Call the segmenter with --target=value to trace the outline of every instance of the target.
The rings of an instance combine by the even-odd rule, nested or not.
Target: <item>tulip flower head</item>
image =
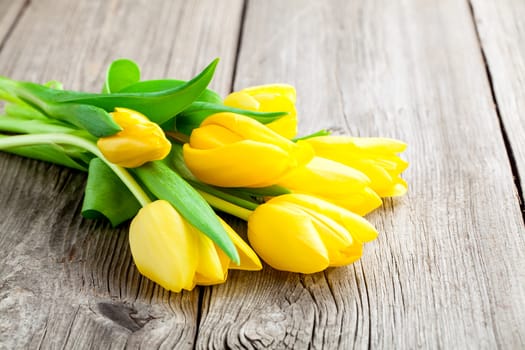
[[[290,171],[309,162],[313,156],[313,150],[308,144],[302,141],[295,143],[278,134],[262,124],[248,117],[232,113],[218,113],[207,118],[200,127],[193,130],[189,143],[185,144],[183,148],[184,161],[191,172],[201,181],[210,184],[223,187],[263,187],[273,185]]]
[[[190,290],[197,285],[206,285],[222,283],[226,280],[228,269],[257,270],[263,268],[257,256],[245,242],[236,234],[234,230],[223,221],[221,221],[228,234],[239,252],[240,258],[240,265],[236,266],[232,264],[231,260],[205,235],[186,222],[168,201],[158,200],[143,207],[133,220],[130,227],[129,238],[130,246],[134,261],[139,271],[145,276],[168,290],[179,292],[183,289]]]
[[[142,165],[150,161],[164,159],[169,153],[171,148],[171,144],[165,136],[163,131],[157,124],[152,122],[146,117],[140,113],[126,108],[115,108],[115,112],[110,113],[115,122],[123,129],[116,134],[108,137],[103,137],[98,140],[97,145],[105,157],[112,163],[128,168],[134,168]]]
[[[294,86],[283,84],[272,84],[246,88],[237,92],[233,92],[224,99],[224,105],[247,110],[262,112],[286,112],[289,114],[282,117],[277,120],[266,125],[271,129],[283,136],[290,139],[296,136],[297,132],[297,114],[295,105],[296,101],[296,92]]]
[[[304,140],[314,148],[316,155],[322,157],[336,161],[356,169],[365,174],[371,181],[370,187],[381,197],[401,196],[405,194],[408,188],[407,184],[400,176],[401,172],[408,168],[408,163],[396,155],[402,152],[406,149],[406,144],[398,140],[386,138],[363,138],[339,136],[320,136]]]
[[[369,186],[371,182],[367,176],[360,171],[331,160],[319,157],[314,157],[308,164],[291,172],[284,178],[279,181],[279,185],[287,188],[296,193],[310,194],[345,208],[360,215],[364,215],[379,207],[382,203],[381,199]]]
[[[377,238],[377,232],[371,224],[360,216],[340,207],[315,197],[301,194],[288,194],[276,197],[261,205],[252,213],[248,220],[248,238],[253,248],[264,261],[276,269],[304,273],[312,273],[321,271],[330,266],[340,266],[350,264],[361,257],[363,244]]]

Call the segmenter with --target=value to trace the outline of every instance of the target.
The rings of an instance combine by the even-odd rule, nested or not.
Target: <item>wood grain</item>
[[[2,46],[10,31],[19,17],[21,13],[25,7],[27,2],[26,0],[14,0],[12,1],[1,1],[0,4],[0,50]]]
[[[1,153],[0,158],[0,210],[2,214],[0,221],[0,348],[97,348],[192,348],[196,336],[199,290],[178,294],[170,293],[139,275],[132,262],[127,241],[127,226],[113,230],[106,224],[83,220],[79,215],[85,178],[85,174]],[[229,92],[239,30],[242,2],[234,0],[219,4],[211,0],[195,2],[175,1],[43,1],[33,1],[22,14],[0,53],[0,73],[13,78],[41,82],[53,79],[61,80],[69,88],[98,92],[103,82],[107,63],[119,57],[133,58],[142,66],[145,78],[175,76],[182,79],[191,77],[218,55],[223,61],[211,86],[222,93]],[[3,15],[0,29],[13,19]],[[221,21],[226,15],[229,21]]]
[[[523,20],[525,16],[525,3],[521,1],[506,0],[495,3],[488,1],[482,1],[472,0],[471,5],[474,13],[482,47],[484,51],[492,81],[496,101],[508,141],[512,152],[511,156],[515,166],[518,178],[518,183],[521,187],[521,200],[525,199],[525,146],[525,24]],[[525,204],[522,202],[522,212],[525,208]],[[525,210],[523,213],[525,219]]]
[[[397,137],[409,143],[405,157],[412,163],[405,175],[411,187],[407,197],[386,201],[384,208],[369,216],[382,235],[366,247],[362,260],[350,266],[307,276],[269,269],[257,273],[231,272],[226,284],[173,295],[140,276],[131,261],[125,226],[114,230],[106,224],[81,219],[79,209],[86,175],[75,171],[0,153],[0,348],[217,348],[344,348],[423,348],[484,349],[525,347],[525,234],[511,169],[481,49],[485,54],[498,108],[519,172],[523,177],[522,102],[523,44],[520,17],[524,6],[511,0],[496,6],[480,0],[472,0],[473,18],[468,2],[408,0],[398,4],[385,1],[248,1],[238,66],[234,67],[243,6],[242,0],[185,2],[132,0],[90,1],[0,1],[0,39],[7,37],[0,49],[0,75],[40,82],[58,78],[69,88],[99,91],[108,62],[118,57],[132,57],[143,67],[145,78],[171,76],[188,79],[216,56],[223,58],[212,87],[223,94],[229,91],[233,74],[236,88],[275,81],[296,84],[302,134],[326,127],[338,134]]]
[[[205,290],[197,348],[338,348],[461,349],[524,348],[525,342],[525,296],[524,229],[511,171],[468,3],[453,1],[405,1],[401,4],[387,1],[280,1],[248,2],[235,85],[236,89],[252,85],[273,82],[287,82],[297,86],[299,115],[302,134],[326,127],[340,133],[364,136],[384,136],[400,138],[410,144],[405,156],[412,165],[405,174],[410,186],[408,197],[386,201],[384,208],[369,216],[381,233],[379,239],[366,247],[364,257],[353,265],[312,275],[298,275],[268,269],[256,274],[233,273],[226,284]]]

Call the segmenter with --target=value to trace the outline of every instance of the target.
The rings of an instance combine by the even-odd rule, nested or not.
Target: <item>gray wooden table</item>
[[[361,260],[349,266],[311,275],[280,272],[267,267],[259,273],[232,272],[226,284],[177,294],[168,292],[139,275],[133,264],[127,242],[127,227],[112,229],[106,224],[82,219],[79,210],[85,174],[45,163],[0,153],[0,348],[93,349],[116,348],[207,348],[446,349],[525,349],[525,238],[523,202],[525,182],[525,2],[521,0],[290,1],[270,0],[187,1],[135,0],[94,1],[90,0],[0,0],[0,75],[40,82],[56,79],[73,89],[99,91],[108,62],[121,56],[135,59],[143,68],[145,78],[171,77],[189,78],[216,56],[222,59],[212,86],[223,95],[234,89],[271,82],[285,82],[297,86],[300,129],[303,134],[327,127],[337,134],[396,137],[410,144],[404,157],[412,164],[404,176],[410,184],[408,196],[386,201],[384,207],[367,217],[382,232],[377,240],[367,246]]]

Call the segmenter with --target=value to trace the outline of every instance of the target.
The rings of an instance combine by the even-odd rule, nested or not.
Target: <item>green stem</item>
[[[213,195],[209,193],[196,189],[199,193],[211,206],[224,212],[228,213],[244,220],[248,221],[249,216],[253,213],[253,211],[236,205],[229,202]]]
[[[189,183],[196,189],[202,192],[205,192],[215,197],[216,197],[240,207],[247,209],[251,211],[255,210],[259,204],[255,203],[219,190],[215,188],[197,181],[189,180],[185,180]]]
[[[100,151],[94,142],[85,139],[81,137],[65,134],[55,133],[53,134],[37,134],[8,136],[10,137],[0,139],[0,150],[15,147],[39,144],[68,144],[83,148],[97,156],[107,164],[127,187],[132,193],[141,205],[144,206],[152,202],[150,199],[140,186],[125,168],[112,163],[107,160]]]
[[[190,139],[189,136],[177,131],[166,131],[165,134],[169,136],[175,141],[180,144],[184,144],[189,142]]]
[[[320,130],[311,134],[300,137],[294,138],[292,141],[296,142],[300,140],[304,140],[315,137],[322,136],[327,136],[331,134],[332,133],[328,130],[322,129],[324,130]]]
[[[59,133],[63,134],[68,133],[80,132],[80,129],[74,129],[63,124],[47,120],[47,121],[35,119],[22,119],[18,115],[15,117],[8,115],[0,115],[0,130],[11,133],[36,134],[52,133],[56,134]]]

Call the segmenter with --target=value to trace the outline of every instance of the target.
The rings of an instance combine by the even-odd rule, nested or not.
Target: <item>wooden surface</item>
[[[517,0],[507,0],[495,3],[490,1],[479,1],[475,0],[472,4],[473,11],[487,66],[487,72],[493,84],[493,94],[496,100],[499,116],[502,121],[502,131],[506,139],[509,156],[514,163],[516,175],[516,183],[522,199],[522,212],[525,212],[525,206],[523,202],[525,181],[525,73],[525,23],[522,16],[525,12],[525,2]]]
[[[405,176],[410,185],[407,197],[385,201],[385,206],[367,217],[382,234],[366,248],[362,259],[352,265],[311,275],[280,272],[267,267],[258,273],[232,272],[225,284],[177,294],[168,292],[140,276],[132,263],[127,241],[127,226],[113,230],[106,224],[82,219],[79,212],[85,174],[40,162],[0,153],[0,348],[150,348],[273,348],[380,349],[387,348],[516,349],[525,348],[525,234],[522,202],[525,167],[525,5],[519,1],[507,0],[495,3],[488,0],[380,1],[147,1],[33,0],[29,2],[0,0],[0,75],[41,82],[56,78],[72,89],[99,91],[108,62],[120,56],[138,60],[146,78],[169,76],[187,79],[215,57],[222,59],[212,87],[224,95],[231,90],[262,83],[285,82],[296,85],[302,134],[326,127],[338,134],[398,137],[410,145],[404,156],[411,164]]]

